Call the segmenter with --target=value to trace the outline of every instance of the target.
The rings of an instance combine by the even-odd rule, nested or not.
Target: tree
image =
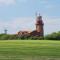
[[[45,36],[45,39],[50,40],[60,40],[60,30],[59,32],[55,33],[57,32],[54,32],[51,34]]]

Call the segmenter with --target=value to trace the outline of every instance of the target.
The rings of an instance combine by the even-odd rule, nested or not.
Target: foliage
[[[43,40],[43,37],[36,36],[32,36],[28,38],[31,40]]]
[[[60,30],[59,32],[55,32],[51,34],[45,36],[45,39],[50,40],[60,40]]]
[[[18,39],[18,36],[17,35],[7,34],[0,34],[0,40],[11,40]]]
[[[0,40],[30,40],[28,39],[33,40],[44,40],[42,39],[49,40],[60,40],[60,31],[58,32],[54,32],[51,34],[46,35],[44,38],[40,36],[39,38],[39,36],[35,36],[25,35],[18,36],[17,34],[0,34]]]

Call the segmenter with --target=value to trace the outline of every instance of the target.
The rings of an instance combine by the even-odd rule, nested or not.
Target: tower
[[[44,32],[43,28],[44,24],[42,18],[43,17],[39,15],[41,14],[39,14],[36,19],[36,30],[38,34],[38,36],[42,36],[43,37],[44,36]]]
[[[4,34],[7,34],[7,29],[5,29],[4,32]]]

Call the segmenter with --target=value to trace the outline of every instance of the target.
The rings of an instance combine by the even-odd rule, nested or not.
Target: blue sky
[[[13,33],[13,34],[18,32],[20,30],[27,30],[31,31],[35,29],[35,24],[34,26],[36,19],[36,15],[35,17],[36,12],[40,13],[43,18],[44,24],[44,33],[47,34],[54,32],[60,31],[60,0],[0,0],[0,33],[3,33],[5,28],[6,29],[8,30],[8,33]]]

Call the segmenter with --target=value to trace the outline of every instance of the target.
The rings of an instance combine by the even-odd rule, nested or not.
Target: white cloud
[[[16,18],[12,19],[9,23],[10,27],[15,29],[24,30],[30,29],[31,25],[32,23],[33,25],[33,20],[34,22],[33,18],[29,18],[31,17],[27,18]]]
[[[16,4],[17,1],[20,3],[24,3],[28,1],[28,0],[0,0],[0,6],[8,5],[12,5]]]
[[[60,18],[48,18],[44,17],[46,18],[44,21],[44,25],[45,23],[44,28],[45,34],[48,34],[54,32],[60,31]]]
[[[21,30],[29,30],[29,31],[33,30],[35,22],[35,20],[31,17],[27,17],[29,18],[26,17],[22,18],[13,18],[12,20],[8,21],[0,21],[0,34],[2,29],[2,32],[6,27],[8,29],[8,33],[15,33]]]
[[[15,4],[15,0],[0,0],[0,6],[5,5]]]
[[[36,21],[34,18],[30,17],[23,17],[25,18],[21,17],[23,18],[14,18],[9,21],[4,21],[0,20],[0,33],[4,32],[4,29],[7,28],[8,29],[8,33],[16,33],[20,30],[25,30],[30,31],[35,30],[35,21]],[[55,31],[59,31],[60,29],[60,18],[52,19],[44,17],[47,19],[44,19],[43,17],[44,25],[44,33],[46,34],[51,33]]]

